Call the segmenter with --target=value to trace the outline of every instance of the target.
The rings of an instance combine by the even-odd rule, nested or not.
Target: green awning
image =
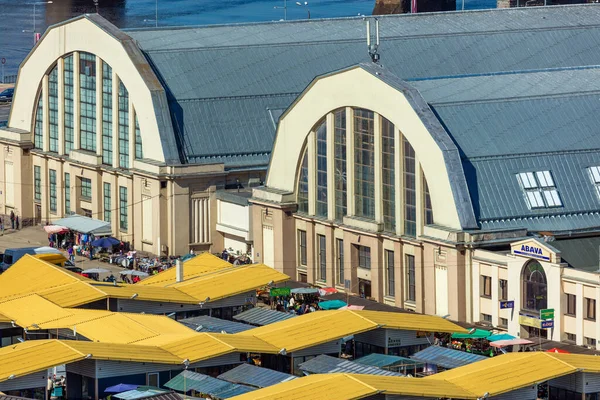
[[[452,338],[457,339],[480,339],[489,337],[491,334],[489,331],[481,329],[477,329],[472,333],[454,333],[452,334]]]
[[[338,300],[329,300],[327,301],[323,301],[318,303],[320,308],[324,310],[336,310],[346,306],[348,305],[344,301]]]

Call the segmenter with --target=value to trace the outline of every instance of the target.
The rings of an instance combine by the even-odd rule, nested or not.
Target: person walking
[[[11,210],[10,216],[11,224],[11,228],[14,229],[15,229],[15,216],[14,211]]]
[[[15,218],[15,224],[17,231],[19,228],[19,218],[18,214]]]

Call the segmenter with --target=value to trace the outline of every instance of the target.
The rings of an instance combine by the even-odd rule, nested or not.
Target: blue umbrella
[[[107,248],[120,244],[120,242],[118,239],[111,237],[103,237],[93,241],[91,244],[92,246],[97,247]]]
[[[127,384],[123,384],[122,383],[106,388],[104,392],[107,393],[121,393],[123,392],[137,389],[140,385]]]

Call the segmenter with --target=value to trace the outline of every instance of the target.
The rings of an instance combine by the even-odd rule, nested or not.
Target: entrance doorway
[[[367,280],[359,279],[359,293],[361,297],[366,298],[370,298],[371,296],[371,282]]]
[[[41,204],[35,204],[35,215],[34,224],[37,225],[41,224]]]

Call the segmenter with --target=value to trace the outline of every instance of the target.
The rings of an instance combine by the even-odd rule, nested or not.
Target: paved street
[[[10,110],[10,105],[2,104],[0,104],[0,121],[7,121],[9,116]]]
[[[0,252],[4,252],[8,248],[47,246],[48,244],[47,234],[40,225],[33,227],[29,227],[19,230],[5,230],[4,235],[0,234]],[[90,260],[84,257],[76,257],[76,265],[83,269],[96,268],[96,267],[110,270],[119,279],[119,273],[123,268],[115,265],[94,260]],[[100,274],[100,279],[102,279],[110,273],[106,273],[104,274]],[[11,224],[9,220],[7,224]]]

